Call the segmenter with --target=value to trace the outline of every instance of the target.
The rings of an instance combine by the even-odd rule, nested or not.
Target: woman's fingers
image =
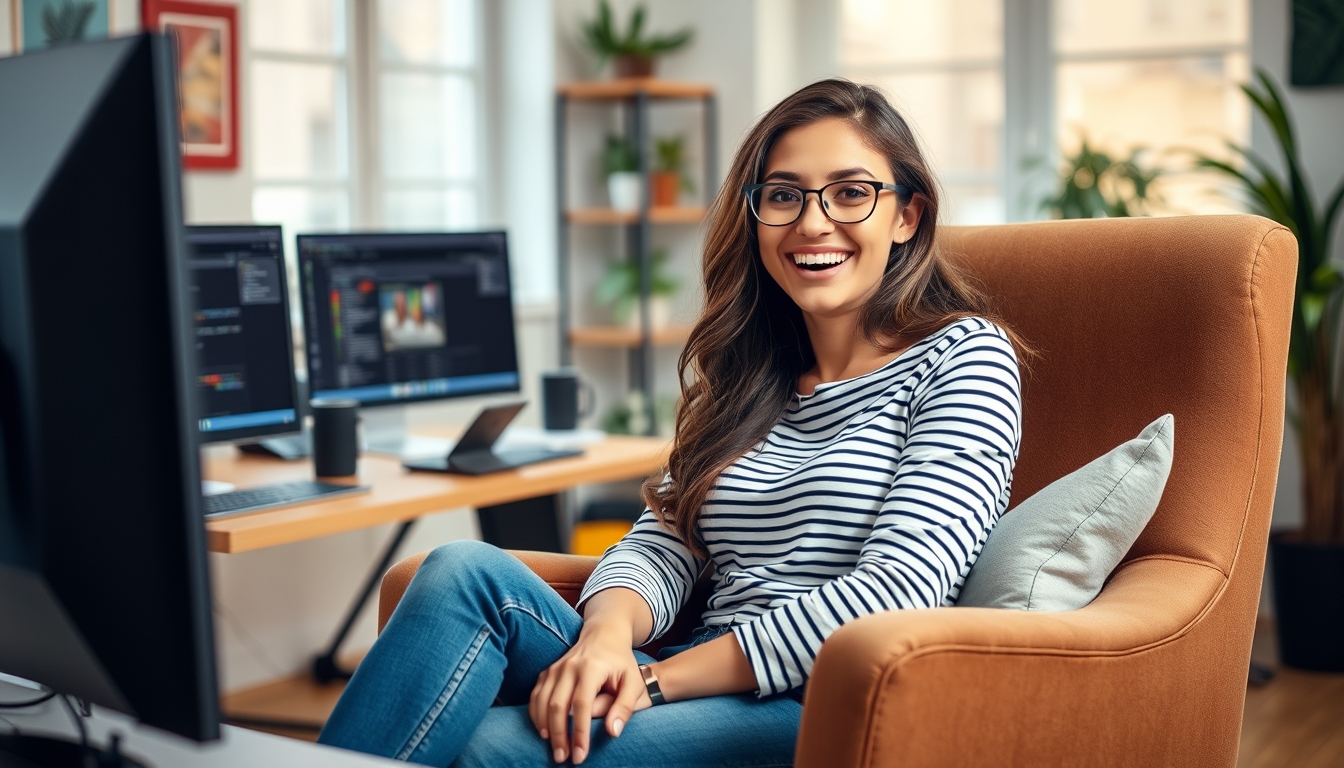
[[[573,692],[571,710],[573,734],[572,739],[572,760],[575,765],[582,763],[588,754],[593,700],[601,688],[602,678],[589,670],[580,676]]]
[[[529,701],[529,716],[540,737],[545,740],[549,738],[549,731],[547,725],[545,703],[548,699],[551,686],[548,683],[550,669],[542,671],[531,693]]]
[[[645,695],[645,688],[641,675],[636,670],[628,670],[620,679],[617,694],[605,718],[606,731],[613,737],[618,737],[629,719],[641,697]]]
[[[596,719],[605,717],[615,700],[615,695],[609,691],[603,690],[594,698],[592,710],[592,717]]]
[[[555,684],[545,701],[546,726],[549,732],[554,759],[558,764],[568,758],[570,743],[568,729],[568,723],[575,685],[575,676],[572,665],[562,662],[554,674]]]

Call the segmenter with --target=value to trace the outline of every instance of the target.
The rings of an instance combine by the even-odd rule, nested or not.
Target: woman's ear
[[[918,229],[925,203],[923,198],[917,195],[913,195],[908,204],[901,208],[898,214],[893,221],[891,235],[893,243],[900,244],[905,242],[912,238]]]

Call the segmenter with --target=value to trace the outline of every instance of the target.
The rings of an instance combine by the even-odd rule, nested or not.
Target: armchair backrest
[[[1159,509],[1125,560],[1154,555],[1187,558],[1212,565],[1231,577],[1242,541],[1257,542],[1247,577],[1259,583],[1275,485],[1283,426],[1286,359],[1296,270],[1296,242],[1287,229],[1260,217],[1242,215],[1046,222],[992,227],[945,227],[939,237],[946,254],[984,283],[1007,322],[1040,352],[1023,377],[1024,437],[1014,475],[1013,504],[1135,435],[1157,416],[1169,412],[1175,416],[1176,442],[1171,474]]]

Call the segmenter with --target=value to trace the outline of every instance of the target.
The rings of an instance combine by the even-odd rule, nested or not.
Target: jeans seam
[[[572,647],[572,644],[561,631],[554,627],[549,623],[539,614],[527,606],[515,601],[511,598],[505,600],[499,610],[501,615],[506,611],[511,610],[516,610],[522,612],[531,617],[539,624],[549,631],[567,647]]]
[[[445,685],[444,689],[421,721],[415,732],[396,756],[397,760],[407,761],[420,744],[427,733],[432,728],[458,688],[462,680],[473,664],[490,633],[489,626],[482,626],[472,644]]]

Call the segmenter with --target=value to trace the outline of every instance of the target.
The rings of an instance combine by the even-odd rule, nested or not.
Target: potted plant
[[[1127,159],[1116,160],[1106,153],[1092,149],[1084,135],[1079,150],[1074,154],[1064,156],[1059,176],[1060,183],[1057,194],[1042,201],[1042,207],[1050,211],[1055,219],[1094,218],[1146,215],[1149,201],[1152,197],[1150,187],[1161,174],[1159,169],[1146,170],[1138,163],[1142,149],[1135,148]]]
[[[682,134],[655,140],[655,157],[654,170],[651,175],[652,201],[653,206],[676,206],[680,191],[693,192],[694,186],[686,170],[685,138]]]
[[[1301,453],[1304,525],[1301,530],[1271,535],[1270,548],[1280,653],[1283,664],[1309,670],[1344,672],[1344,412],[1337,379],[1342,275],[1329,256],[1331,239],[1344,196],[1343,179],[1321,209],[1317,208],[1303,171],[1291,119],[1277,87],[1263,70],[1256,70],[1257,85],[1241,87],[1271,128],[1287,171],[1281,174],[1257,153],[1228,141],[1227,147],[1246,162],[1243,168],[1213,157],[1198,154],[1195,165],[1221,173],[1239,186],[1254,212],[1287,226],[1297,238],[1299,246],[1297,286],[1291,323],[1288,374],[1296,396],[1287,414]]]
[[[619,260],[611,263],[596,289],[595,298],[600,305],[611,307],[613,321],[617,324],[630,326],[638,330],[641,319],[639,313],[635,312],[640,300],[640,272],[638,262],[633,260]],[[652,253],[649,260],[651,270],[650,281],[650,320],[652,330],[670,325],[670,299],[679,287],[678,280],[666,272],[667,256],[665,251],[659,250]]]
[[[635,7],[625,34],[617,33],[612,12],[607,0],[600,0],[597,18],[583,24],[583,37],[588,46],[599,56],[599,68],[610,59],[614,60],[614,73],[617,78],[653,76],[656,57],[681,49],[691,41],[693,32],[689,27],[670,34],[642,37],[646,11],[645,6],[641,4]]]
[[[637,152],[632,143],[623,137],[608,134],[603,155],[603,168],[606,175],[610,205],[614,209],[622,211],[636,211],[640,208],[642,186]]]

